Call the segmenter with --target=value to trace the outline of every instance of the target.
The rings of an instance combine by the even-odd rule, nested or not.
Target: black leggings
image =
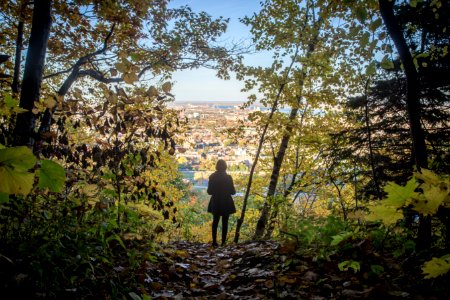
[[[217,230],[219,222],[220,217],[222,217],[222,244],[223,246],[226,242],[228,227],[228,225],[229,215],[218,215],[214,214],[213,218],[212,229],[212,237],[214,245],[216,242],[217,244]]]

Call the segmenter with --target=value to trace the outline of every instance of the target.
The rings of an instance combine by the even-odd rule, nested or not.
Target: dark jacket
[[[208,212],[209,212],[215,215],[227,215],[235,213],[236,209],[231,195],[233,195],[236,193],[232,177],[223,171],[217,171],[210,175],[208,185],[207,194],[212,195],[208,207]]]

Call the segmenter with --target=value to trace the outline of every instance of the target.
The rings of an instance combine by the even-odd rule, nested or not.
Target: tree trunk
[[[270,181],[267,194],[264,202],[260,217],[258,220],[253,239],[261,239],[264,233],[267,223],[268,217],[270,210],[270,206],[269,202],[271,198],[275,195],[276,189],[281,168],[291,135],[293,127],[293,121],[296,119],[298,111],[298,107],[296,107],[291,110],[289,117],[289,122],[285,129],[278,151],[274,159],[274,163],[271,174]]]
[[[244,220],[249,195],[256,166],[259,159],[260,154],[264,141],[267,130],[271,120],[278,106],[278,103],[285,86],[285,83],[289,75],[297,57],[299,51],[299,47],[297,44],[296,50],[289,66],[287,70],[282,84],[281,84],[274,102],[271,109],[268,119],[265,125],[261,136],[259,140],[257,151],[251,169],[245,195],[243,201],[243,207],[241,211],[241,215],[237,222],[236,230],[234,240],[235,243],[238,243],[240,235],[240,230]]]
[[[394,7],[395,1],[385,0],[379,0],[380,12],[389,34],[395,45],[401,61],[403,65],[407,83],[407,93],[406,97],[407,109],[409,119],[410,131],[413,143],[413,154],[417,170],[428,167],[425,139],[420,120],[421,114],[421,106],[419,98],[419,84],[417,71],[411,54],[401,29],[394,14]],[[421,214],[418,235],[418,245],[423,249],[431,247],[431,221],[430,216],[426,217]]]
[[[291,192],[294,186],[298,181],[297,182],[298,168],[300,167],[299,158],[299,143],[297,144],[296,153],[296,157],[295,166],[296,170],[292,177],[291,181],[289,185],[283,194],[283,198],[285,198],[286,199]],[[267,229],[265,234],[264,239],[270,239],[272,235],[273,231],[275,227],[275,220],[278,214],[279,209],[278,208],[278,203],[274,210],[273,208],[269,221],[270,219],[269,225]],[[301,115],[301,120],[299,125],[300,129],[300,131],[303,127],[305,117],[308,107],[307,103]],[[300,176],[299,180],[300,180],[304,177],[305,173],[304,173]]]
[[[372,143],[371,130],[369,116],[368,94],[368,90],[369,80],[367,80],[365,87],[365,96],[364,94],[365,102],[365,123],[367,131],[367,135],[369,152],[369,156],[372,174],[373,179],[378,199],[381,200],[382,197],[380,187],[378,181],[378,177],[377,177],[375,164],[373,152],[373,147]],[[355,196],[355,200],[357,201],[356,198]]]
[[[51,0],[35,0],[34,4],[32,25],[23,78],[20,100],[20,107],[28,110],[27,112],[18,114],[14,133],[16,138],[15,145],[25,145],[32,147],[34,143],[34,138],[33,134],[35,127],[36,118],[32,111],[34,107],[34,102],[39,100],[42,77],[48,40],[52,21],[51,16]]]
[[[25,18],[24,14],[26,6],[27,5],[25,1],[23,1],[20,8],[19,18],[19,22],[17,28],[15,59],[14,69],[13,80],[11,87],[12,91],[17,94],[19,93],[20,81],[20,71],[21,59],[23,44],[23,40],[24,18]]]
[[[240,230],[244,220],[249,195],[256,166],[259,159],[260,154],[267,130],[274,113],[278,105],[279,96],[278,96],[274,102],[271,111],[260,138],[256,154],[250,172],[249,178],[247,184],[246,192],[243,201],[243,205],[240,218],[237,221],[236,230],[234,240],[235,243],[238,243],[240,235]],[[281,85],[279,94],[280,95],[283,88],[284,88],[284,84]]]

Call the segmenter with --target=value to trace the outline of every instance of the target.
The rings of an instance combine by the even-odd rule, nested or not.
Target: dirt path
[[[388,291],[393,288],[384,283],[381,288],[376,285],[365,285],[352,273],[339,271],[335,263],[317,265],[319,264],[298,257],[292,254],[292,249],[272,241],[265,242],[254,242],[217,248],[213,249],[207,244],[180,242],[165,245],[164,255],[159,258],[157,262],[148,264],[145,282],[148,284],[148,293],[155,299],[309,299],[399,299],[409,299],[409,293]]]

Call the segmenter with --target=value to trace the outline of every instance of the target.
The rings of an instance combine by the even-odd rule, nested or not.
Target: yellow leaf
[[[78,88],[74,88],[73,93],[74,97],[77,98],[82,98],[82,91]]]
[[[133,84],[134,82],[139,80],[139,78],[136,74],[132,73],[128,73],[123,76],[124,81],[128,84]]]
[[[390,206],[386,206],[382,204],[377,205],[369,208],[370,212],[370,213],[366,218],[366,220],[371,221],[381,220],[385,226],[389,226],[396,223],[398,220],[403,218],[403,214],[401,210],[399,210],[395,207]]]
[[[25,196],[29,194],[33,186],[35,174],[34,173],[30,173],[26,171],[18,171],[13,169],[9,167],[3,166],[5,167],[0,168],[0,192],[8,194],[20,194]]]
[[[7,194],[16,194],[27,195],[33,187],[35,174],[27,171],[36,164],[36,159],[31,150],[24,146],[18,146],[20,147],[5,148],[0,150],[0,192]]]
[[[415,210],[420,213],[426,215],[431,215],[436,213],[439,207],[444,201],[448,194],[448,193],[445,189],[443,190],[438,186],[424,184],[422,185],[423,193],[423,197],[419,197],[413,200],[412,204]]]
[[[384,201],[386,206],[391,206],[399,208],[405,204],[405,201],[412,197],[416,188],[417,188],[417,184],[415,178],[411,178],[405,186],[398,185],[393,182],[389,182],[384,188],[384,190],[388,195],[385,201]]]
[[[446,274],[449,270],[450,272],[450,254],[446,254],[448,255],[443,256],[440,258],[433,257],[431,261],[425,262],[423,266],[422,267],[423,274],[425,274],[424,278],[427,279],[435,278],[441,275]]]
[[[89,197],[92,197],[96,195],[97,191],[97,185],[93,184],[89,184],[84,186],[83,187],[81,191],[83,194]]]
[[[52,97],[50,98],[48,98],[44,100],[44,105],[45,107],[50,109],[54,108],[57,104],[57,101]]]
[[[158,96],[158,92],[157,90],[154,86],[150,86],[147,92],[148,96],[150,97],[154,97]]]
[[[441,181],[438,175],[437,175],[433,172],[427,169],[422,168],[420,172],[415,172],[414,175],[417,178],[429,183],[433,184],[437,184]]]
[[[165,93],[169,93],[171,90],[172,86],[170,82],[166,82],[162,85],[162,89]]]

